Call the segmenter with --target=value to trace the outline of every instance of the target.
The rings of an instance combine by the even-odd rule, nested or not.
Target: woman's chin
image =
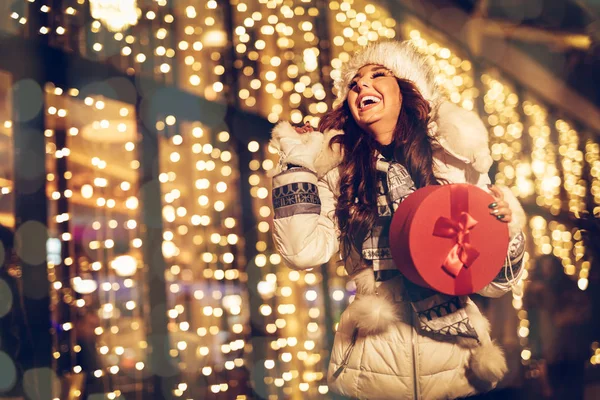
[[[362,127],[366,127],[371,126],[378,123],[382,118],[380,117],[382,117],[380,113],[376,112],[368,113],[368,112],[361,115],[360,116],[360,120],[357,124]]]
[[[390,132],[394,131],[396,125],[396,121],[391,121],[387,120],[379,114],[378,115],[374,115],[370,118],[361,122],[359,125],[363,130],[372,134],[376,137],[380,136],[382,134],[386,134]]]

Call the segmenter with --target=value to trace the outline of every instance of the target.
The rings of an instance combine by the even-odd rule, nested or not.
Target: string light
[[[590,167],[590,174],[591,178],[590,187],[590,191],[593,197],[594,204],[593,213],[595,215],[600,215],[600,145],[589,138],[585,145],[585,160]]]
[[[449,100],[468,110],[474,110],[475,100],[478,96],[477,89],[474,84],[473,71],[471,62],[460,57],[448,48],[440,45],[438,43],[426,40],[420,31],[409,24],[404,26],[404,31],[416,48],[424,54],[432,65],[436,78],[436,82]]]
[[[483,74],[481,80],[487,90],[484,96],[484,109],[487,116],[484,120],[488,125],[491,131],[490,138],[491,150],[493,159],[498,162],[498,171],[495,177],[496,184],[511,188],[518,197],[525,198],[533,194],[534,186],[531,177],[531,163],[528,155],[524,152],[522,139],[523,125],[518,109],[520,99],[510,85],[488,74]]]
[[[556,163],[557,158],[556,147],[552,141],[551,134],[551,128],[548,124],[548,119],[547,110],[536,102],[527,100],[523,102],[523,110],[528,119],[529,126],[528,131],[532,145],[532,150],[531,154],[532,158],[531,169],[535,179],[535,201],[538,206],[548,208],[553,215],[558,215],[561,210],[561,201],[559,196],[560,192],[561,180]],[[522,194],[524,198],[530,192],[527,190],[523,190]]]
[[[118,32],[126,29],[130,26],[137,24],[140,12],[137,6],[136,0],[89,0],[90,4],[90,12],[92,17],[100,21],[112,32]]]
[[[75,324],[90,324],[97,306],[100,324],[94,328],[99,350],[98,356],[106,360],[106,370],[95,370],[93,376],[99,380],[106,374],[117,374],[122,369],[116,363],[126,363],[132,352],[124,347],[112,347],[116,341],[113,337],[125,328],[116,324],[124,310],[135,310],[135,301],[131,300],[121,305],[116,303],[116,292],[126,288],[133,291],[135,286],[132,280],[120,283],[114,274],[104,267],[113,258],[115,243],[113,238],[118,236],[119,228],[131,235],[135,235],[135,226],[120,225],[118,220],[125,214],[127,221],[137,216],[126,207],[120,206],[116,199],[120,197],[125,202],[129,200],[123,191],[115,193],[107,190],[115,176],[107,172],[111,166],[95,152],[88,158],[85,140],[97,141],[98,137],[88,132],[79,140],[77,128],[72,127],[60,132],[67,146],[58,148],[58,133],[51,130],[46,130],[47,144],[47,153],[61,159],[70,155],[72,148],[77,157],[67,159],[67,171],[61,172],[53,168],[47,176],[48,185],[54,193],[61,194],[57,189],[58,182],[64,176],[69,183],[75,169],[79,176],[86,176],[88,180],[84,183],[78,180],[79,188],[69,188],[64,191],[64,197],[68,198],[77,219],[81,212],[92,213],[94,220],[91,224],[94,239],[88,242],[78,243],[88,247],[89,251],[75,245],[70,232],[61,233],[60,224],[73,219],[70,212],[57,214],[50,219],[55,223],[48,225],[52,236],[59,236],[62,240],[57,249],[67,246],[69,256],[63,260],[58,259],[49,263],[49,279],[52,284],[51,302],[54,318],[59,320],[66,315],[60,311],[62,302],[71,309],[72,321],[62,319],[63,332],[71,332]],[[53,104],[77,103],[78,89],[65,90],[47,85],[46,94],[48,101],[47,119],[65,117],[69,112],[62,113]],[[116,257],[111,266],[123,276],[133,276],[136,269],[127,268],[133,263],[124,261],[127,256]],[[82,105],[99,110],[104,110],[105,100],[89,97]],[[81,348],[73,338],[65,355],[73,360]],[[59,351],[58,335],[54,335],[54,358],[59,359],[64,351],[64,347]],[[140,315],[134,316],[130,326],[135,330],[140,324]],[[58,278],[64,275],[69,270],[70,285]],[[74,373],[82,373],[82,367],[77,365],[72,368]],[[120,187],[131,187],[130,182],[124,182]],[[90,258],[90,252],[101,251]],[[62,196],[53,196],[58,202]],[[75,311],[74,306],[84,312]],[[91,262],[98,255],[98,261]],[[75,292],[68,292],[70,286]],[[86,315],[92,318],[82,320]],[[51,209],[57,209],[55,204]]]
[[[573,213],[578,217],[581,212],[585,210],[586,182],[582,179],[583,169],[583,153],[579,149],[579,141],[578,132],[566,121],[560,119],[556,121],[555,126],[558,132],[559,146],[559,153],[562,159],[562,165],[564,178],[563,185],[568,197],[568,211]]]

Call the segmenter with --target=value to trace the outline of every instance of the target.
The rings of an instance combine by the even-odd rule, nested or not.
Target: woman
[[[288,123],[280,123],[274,130],[271,144],[279,149],[281,158],[273,179],[274,239],[277,249],[290,267],[300,269],[314,268],[328,262],[338,250],[348,273],[358,287],[355,300],[342,315],[336,334],[328,372],[328,382],[332,391],[351,397],[365,399],[449,399],[463,397],[493,388],[506,371],[506,364],[501,350],[490,340],[488,323],[468,296],[452,297],[415,286],[401,276],[391,258],[387,236],[392,215],[400,202],[416,189],[429,185],[466,182],[486,188],[490,182],[487,173],[491,163],[486,129],[476,115],[444,101],[425,60],[408,42],[382,42],[365,49],[346,64],[336,85],[340,105],[321,119],[318,133],[309,128],[295,129]],[[490,187],[496,201],[490,205],[490,212],[509,225],[511,242],[508,259],[513,275],[503,272],[479,293],[485,296],[497,297],[508,291],[518,281],[524,248],[524,238],[516,215],[523,211],[510,192]]]

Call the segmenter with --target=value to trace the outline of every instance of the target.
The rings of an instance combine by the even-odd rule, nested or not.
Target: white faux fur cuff
[[[343,155],[340,144],[334,144],[330,147],[331,140],[336,136],[344,134],[342,130],[328,130],[323,135],[323,145],[318,156],[315,160],[315,171],[319,177],[323,177],[330,171],[337,167],[341,162],[343,158]]]
[[[320,132],[311,132],[302,134],[298,133],[290,123],[286,121],[276,125],[272,133],[271,146],[279,150],[282,159],[279,164],[279,168],[287,164],[291,164],[304,167],[315,172],[314,161],[322,146],[323,136]]]
[[[282,171],[286,165],[291,164],[304,167],[314,172],[316,172],[319,178],[323,176],[338,165],[342,158],[339,144],[334,145],[330,149],[329,144],[333,137],[343,133],[342,131],[330,130],[323,133],[316,131],[300,134],[295,129],[288,121],[281,121],[273,128],[270,145],[278,150],[281,158],[279,164],[268,175],[273,176]]]
[[[459,106],[447,101],[441,103],[433,120],[435,122],[434,129],[430,129],[430,133],[450,155],[468,164],[471,164],[476,171],[483,174],[487,173],[493,162],[489,148],[489,133],[482,121],[476,113],[466,110]]]

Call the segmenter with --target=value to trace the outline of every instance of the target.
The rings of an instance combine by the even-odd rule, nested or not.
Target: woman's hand
[[[314,129],[307,120],[303,126],[298,127],[294,127],[294,128],[296,132],[301,134],[311,132],[315,131],[314,130]]]
[[[488,186],[495,201],[488,206],[490,209],[490,214],[494,215],[500,222],[508,223],[512,221],[512,211],[509,207],[508,203],[504,199],[504,194],[497,186],[489,184]]]

